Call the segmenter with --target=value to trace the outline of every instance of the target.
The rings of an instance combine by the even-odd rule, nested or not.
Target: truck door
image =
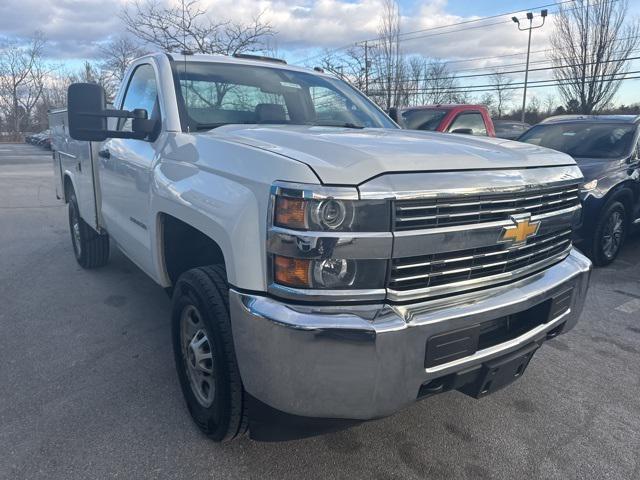
[[[154,138],[141,139],[110,139],[102,144],[98,153],[102,196],[101,207],[103,220],[110,234],[133,261],[146,271],[151,271],[150,218],[150,203],[151,171],[156,155],[156,145],[159,141]],[[145,109],[151,119],[158,119],[159,126],[161,116],[155,70],[151,64],[144,63],[135,67],[129,79],[120,108],[127,110]],[[131,119],[119,119],[115,129],[123,131],[131,131]]]

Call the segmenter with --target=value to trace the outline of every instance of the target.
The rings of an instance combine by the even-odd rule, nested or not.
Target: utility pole
[[[529,21],[529,27],[522,27],[518,18],[514,16],[512,17],[512,21],[517,24],[519,31],[528,31],[528,42],[526,62],[524,87],[521,120],[524,124],[525,120],[526,100],[530,54],[532,30],[542,27],[545,23],[548,12],[545,8],[540,14],[542,21],[539,25],[533,26],[533,20],[534,16],[532,12],[527,12],[526,17]]]

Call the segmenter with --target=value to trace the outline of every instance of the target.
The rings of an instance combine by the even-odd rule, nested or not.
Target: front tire
[[[605,207],[598,220],[591,243],[590,249],[591,259],[596,266],[605,266],[613,262],[619,253],[623,245],[626,238],[628,223],[628,218],[626,209],[624,205],[617,201],[613,201]]]
[[[180,277],[174,288],[172,315],[172,332],[175,361],[179,380],[188,409],[194,421],[203,433],[216,442],[227,442],[243,435],[248,429],[248,419],[245,395],[236,360],[230,323],[228,296],[228,285],[224,268],[216,265],[189,270]]]
[[[75,192],[71,191],[69,195],[68,213],[71,238],[75,257],[80,266],[86,269],[91,269],[101,267],[108,263],[109,257],[109,236],[105,234],[99,234],[88,225],[80,216],[77,200]]]

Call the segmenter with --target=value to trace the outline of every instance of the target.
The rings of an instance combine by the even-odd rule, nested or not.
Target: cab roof
[[[486,105],[474,104],[429,104],[431,105],[426,105],[405,107],[401,110],[408,110],[431,109],[437,109],[450,110],[454,109],[461,110],[471,110],[486,109]]]
[[[279,69],[330,76],[321,71],[310,68],[301,67],[290,65],[281,59],[245,54],[233,56],[218,54],[204,54],[196,53],[192,54],[176,53],[168,53],[169,58],[177,63],[184,62],[218,63],[268,67]]]

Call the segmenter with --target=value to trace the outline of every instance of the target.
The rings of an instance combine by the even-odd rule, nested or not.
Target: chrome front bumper
[[[290,414],[322,418],[371,419],[389,415],[416,401],[420,387],[434,379],[463,370],[519,349],[564,324],[563,334],[576,324],[585,300],[592,263],[575,249],[566,259],[544,271],[514,283],[478,292],[403,306],[376,305],[356,306],[311,306],[289,305],[268,297],[244,294],[233,290],[229,294],[235,348],[244,387],[253,396],[272,407]],[[427,339],[435,335],[523,311],[565,292],[573,287],[573,295],[569,308],[555,318],[509,341],[478,351],[472,355],[430,368],[425,368],[425,352]]]

